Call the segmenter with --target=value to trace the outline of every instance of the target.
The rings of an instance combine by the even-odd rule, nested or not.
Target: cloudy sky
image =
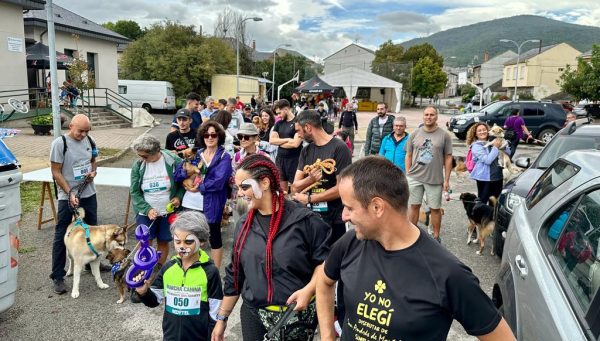
[[[600,26],[600,0],[529,0],[525,1],[509,0],[359,0],[128,0],[124,1],[104,0],[80,0],[76,1],[54,0],[56,4],[98,23],[123,19],[136,20],[142,27],[166,19],[177,21],[184,24],[201,25],[205,34],[213,34],[216,19],[226,6],[239,10],[249,17],[257,16],[264,18],[262,22],[247,21],[247,29],[251,39],[255,39],[259,51],[272,51],[277,45],[286,43],[310,58],[319,60],[353,42],[375,49],[383,42],[389,39],[400,42],[416,37],[421,37],[451,28],[499,18],[523,14],[532,14],[583,25]]]

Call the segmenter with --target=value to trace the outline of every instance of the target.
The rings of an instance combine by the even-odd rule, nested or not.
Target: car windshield
[[[572,150],[588,149],[593,148],[600,148],[600,136],[587,136],[561,135],[557,135],[544,149],[536,161],[536,168],[543,169],[547,168],[556,160],[566,153]]]
[[[500,108],[507,104],[507,102],[503,102],[499,101],[501,102],[495,102],[483,107],[483,108],[480,109],[479,112],[483,112],[490,113],[498,111]]]
[[[530,209],[546,196],[576,174],[581,168],[562,159],[558,159],[551,167],[546,170],[533,186],[527,196],[526,202],[528,210]]]

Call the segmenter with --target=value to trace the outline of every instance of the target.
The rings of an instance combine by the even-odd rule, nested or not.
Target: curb
[[[130,147],[127,147],[119,152],[118,154],[108,158],[100,160],[97,161],[97,165],[99,166],[116,161],[120,159],[129,151]],[[141,134],[141,135],[145,134],[151,131],[155,126],[151,127],[150,127],[145,131]]]

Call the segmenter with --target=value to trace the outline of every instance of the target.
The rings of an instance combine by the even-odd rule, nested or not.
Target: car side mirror
[[[530,158],[528,157],[520,157],[515,160],[515,165],[521,168],[528,168],[530,165]]]

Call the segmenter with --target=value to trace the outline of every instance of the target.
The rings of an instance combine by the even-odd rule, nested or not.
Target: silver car
[[[600,328],[600,242],[600,150],[577,150],[563,155],[544,172],[530,190],[526,198],[522,198],[516,206],[507,233],[501,266],[493,291],[493,299],[519,340],[599,340]]]

